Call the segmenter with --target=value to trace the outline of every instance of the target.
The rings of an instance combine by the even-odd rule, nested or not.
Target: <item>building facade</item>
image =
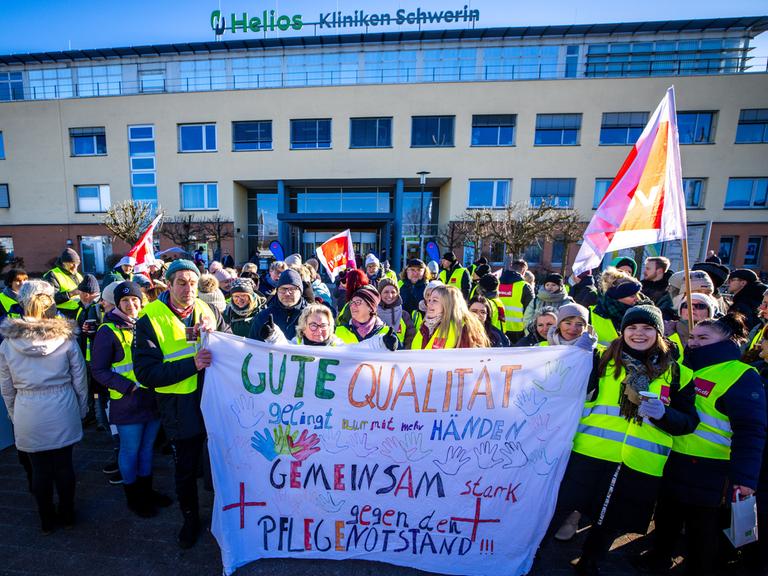
[[[424,242],[438,237],[442,227],[467,210],[546,201],[573,208],[587,221],[668,86],[675,84],[692,261],[703,258],[712,248],[731,266],[768,270],[768,74],[765,58],[753,57],[749,41],[768,27],[768,17],[569,26],[405,32],[234,41],[0,56],[0,244],[22,258],[30,271],[45,271],[48,260],[68,244],[80,250],[87,271],[103,272],[106,255],[125,251],[100,222],[111,203],[132,199],[151,202],[171,216],[187,215],[226,222],[222,250],[231,251],[238,262],[267,258],[270,241],[279,240],[287,251],[309,256],[319,244],[342,229],[350,228],[358,253],[377,252],[398,268],[405,258],[423,253]],[[578,249],[556,242],[531,246],[527,258],[547,269],[559,269]],[[504,246],[488,244],[466,248],[466,258],[481,252],[495,262],[503,261]],[[674,258],[680,247],[665,246],[658,249]],[[418,172],[430,172],[421,186]]]

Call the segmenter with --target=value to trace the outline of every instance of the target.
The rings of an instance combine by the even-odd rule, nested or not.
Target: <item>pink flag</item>
[[[599,266],[605,254],[611,251],[687,237],[685,200],[683,192],[676,115],[674,87],[670,87],[615,177],[588,226],[572,269],[576,275]]]
[[[316,249],[316,254],[328,273],[333,282],[340,271],[349,267],[354,261],[354,250],[349,229],[332,237]]]
[[[134,269],[138,273],[143,272],[150,263],[154,261],[153,233],[154,229],[162,217],[162,215],[158,215],[148,227],[127,254],[127,256],[135,258],[136,263]]]

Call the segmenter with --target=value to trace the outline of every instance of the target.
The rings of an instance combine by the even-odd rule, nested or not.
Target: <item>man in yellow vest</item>
[[[74,320],[79,308],[79,292],[77,287],[82,280],[82,275],[76,270],[80,264],[80,258],[77,252],[70,248],[66,248],[57,261],[56,266],[42,277],[55,288],[54,301],[59,311],[69,319]]]
[[[197,475],[201,462],[205,437],[204,423],[200,408],[204,371],[212,362],[211,352],[199,345],[201,332],[214,330],[230,332],[218,311],[196,297],[200,272],[192,261],[180,259],[173,262],[166,272],[169,289],[144,308],[144,316],[137,320],[133,357],[135,374],[140,384],[155,391],[165,432],[172,444],[174,454],[176,493],[185,522],[178,536],[179,547],[188,548],[195,544],[200,529],[197,484]]]
[[[508,268],[502,272],[499,281],[498,295],[504,306],[505,318],[504,331],[513,345],[523,336],[525,327],[523,319],[525,309],[534,297],[533,290],[523,277],[529,267],[524,259],[511,261]]]
[[[467,302],[469,299],[469,294],[471,285],[471,281],[469,271],[460,264],[454,252],[450,251],[444,254],[441,260],[441,270],[439,274],[439,278],[444,284],[458,288],[462,293]]]
[[[0,323],[7,316],[19,318],[22,314],[23,310],[18,302],[18,293],[21,286],[28,278],[26,271],[20,268],[11,268],[5,275],[4,281],[6,286],[0,294]]]

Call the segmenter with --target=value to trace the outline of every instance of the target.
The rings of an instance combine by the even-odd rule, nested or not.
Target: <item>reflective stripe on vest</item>
[[[604,345],[608,345],[619,336],[611,320],[603,317],[596,313],[595,312],[595,305],[589,307],[590,311],[590,323],[593,327],[599,343]]]
[[[0,305],[4,309],[7,316],[13,318],[19,318],[22,316],[19,314],[10,312],[12,306],[18,304],[17,302],[7,295],[1,292],[0,293]]]
[[[411,317],[415,328],[417,332],[418,332],[423,320],[423,314],[418,310],[413,310],[411,313]]]
[[[767,324],[757,331],[748,348],[750,350],[758,347],[763,337],[764,336],[768,337],[768,324]]]
[[[453,349],[457,347],[458,341],[455,328],[453,324],[451,324],[448,332],[448,336],[445,340],[437,337],[438,329],[433,333],[424,349]],[[418,350],[422,349],[423,336],[420,330],[418,330],[411,344],[411,350]]]
[[[157,300],[145,306],[144,311],[152,326],[164,357],[162,361],[167,362],[192,357],[196,354],[197,348],[195,344],[191,344],[186,341],[186,326],[163,302]],[[194,392],[197,388],[197,373],[178,382],[161,387],[155,388],[155,392],[163,394],[188,394]],[[193,319],[193,324],[199,322],[204,318],[208,318],[211,323],[215,325],[215,318],[209,306],[201,300],[196,299],[194,304]]]
[[[59,285],[59,292],[70,292],[76,290],[78,285],[82,280],[81,275],[77,272],[75,272],[75,279],[57,266],[50,271],[57,281]],[[57,304],[57,308],[67,310],[75,310],[80,305],[80,300],[78,296],[74,296],[65,302]]]
[[[748,370],[754,369],[747,364],[737,360],[733,360],[702,368],[694,373],[694,382],[696,389],[695,405],[700,421],[693,433],[683,436],[675,437],[672,450],[687,455],[722,460],[730,460],[732,432],[728,416],[716,409],[716,403]]]
[[[657,427],[646,417],[641,424],[622,416],[618,402],[626,372],[622,367],[618,378],[614,377],[614,365],[612,361],[606,368],[605,374],[600,378],[598,396],[592,401],[585,404],[573,446],[574,451],[594,458],[623,464],[636,471],[660,478],[673,444],[673,437]],[[665,403],[669,403],[669,396],[671,371],[669,370],[649,384],[648,390],[657,394]],[[680,388],[691,382],[692,371],[680,366]]]
[[[120,344],[124,355],[122,360],[112,363],[112,371],[124,377],[129,380],[138,384],[138,381],[134,373],[131,350],[134,335],[132,330],[119,328],[112,323],[105,323],[101,326],[111,330]],[[124,395],[115,389],[109,388],[110,400],[120,400]]]
[[[523,287],[525,283],[524,279],[510,284],[500,284],[498,291],[499,299],[503,304],[504,314],[504,332],[522,332],[525,328],[523,319],[524,313],[524,308],[522,302]]]

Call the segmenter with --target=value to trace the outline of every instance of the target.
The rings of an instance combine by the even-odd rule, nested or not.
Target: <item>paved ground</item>
[[[175,536],[180,524],[180,514],[174,506],[164,510],[155,518],[144,520],[126,511],[122,487],[109,485],[101,469],[111,454],[109,437],[91,428],[86,429],[84,441],[75,448],[75,466],[78,480],[76,504],[78,523],[71,529],[58,529],[50,536],[41,535],[34,499],[26,490],[26,482],[14,448],[0,452],[0,575],[103,576],[221,575],[220,553],[216,543],[207,529],[194,549],[183,551],[176,546]],[[405,576],[428,575],[421,571],[374,562],[360,561],[260,560],[240,569],[235,576],[269,575],[292,576],[366,576],[370,575]],[[574,573],[568,562],[577,557],[583,534],[570,543],[553,543],[543,547],[531,576],[570,576]],[[626,558],[643,546],[643,542],[627,537],[616,541],[614,550],[602,573],[606,576],[635,575]],[[169,456],[157,454],[155,460],[156,486],[172,494],[172,463]],[[203,521],[210,520],[212,495],[201,490]],[[733,576],[744,574],[743,570],[729,570]]]

